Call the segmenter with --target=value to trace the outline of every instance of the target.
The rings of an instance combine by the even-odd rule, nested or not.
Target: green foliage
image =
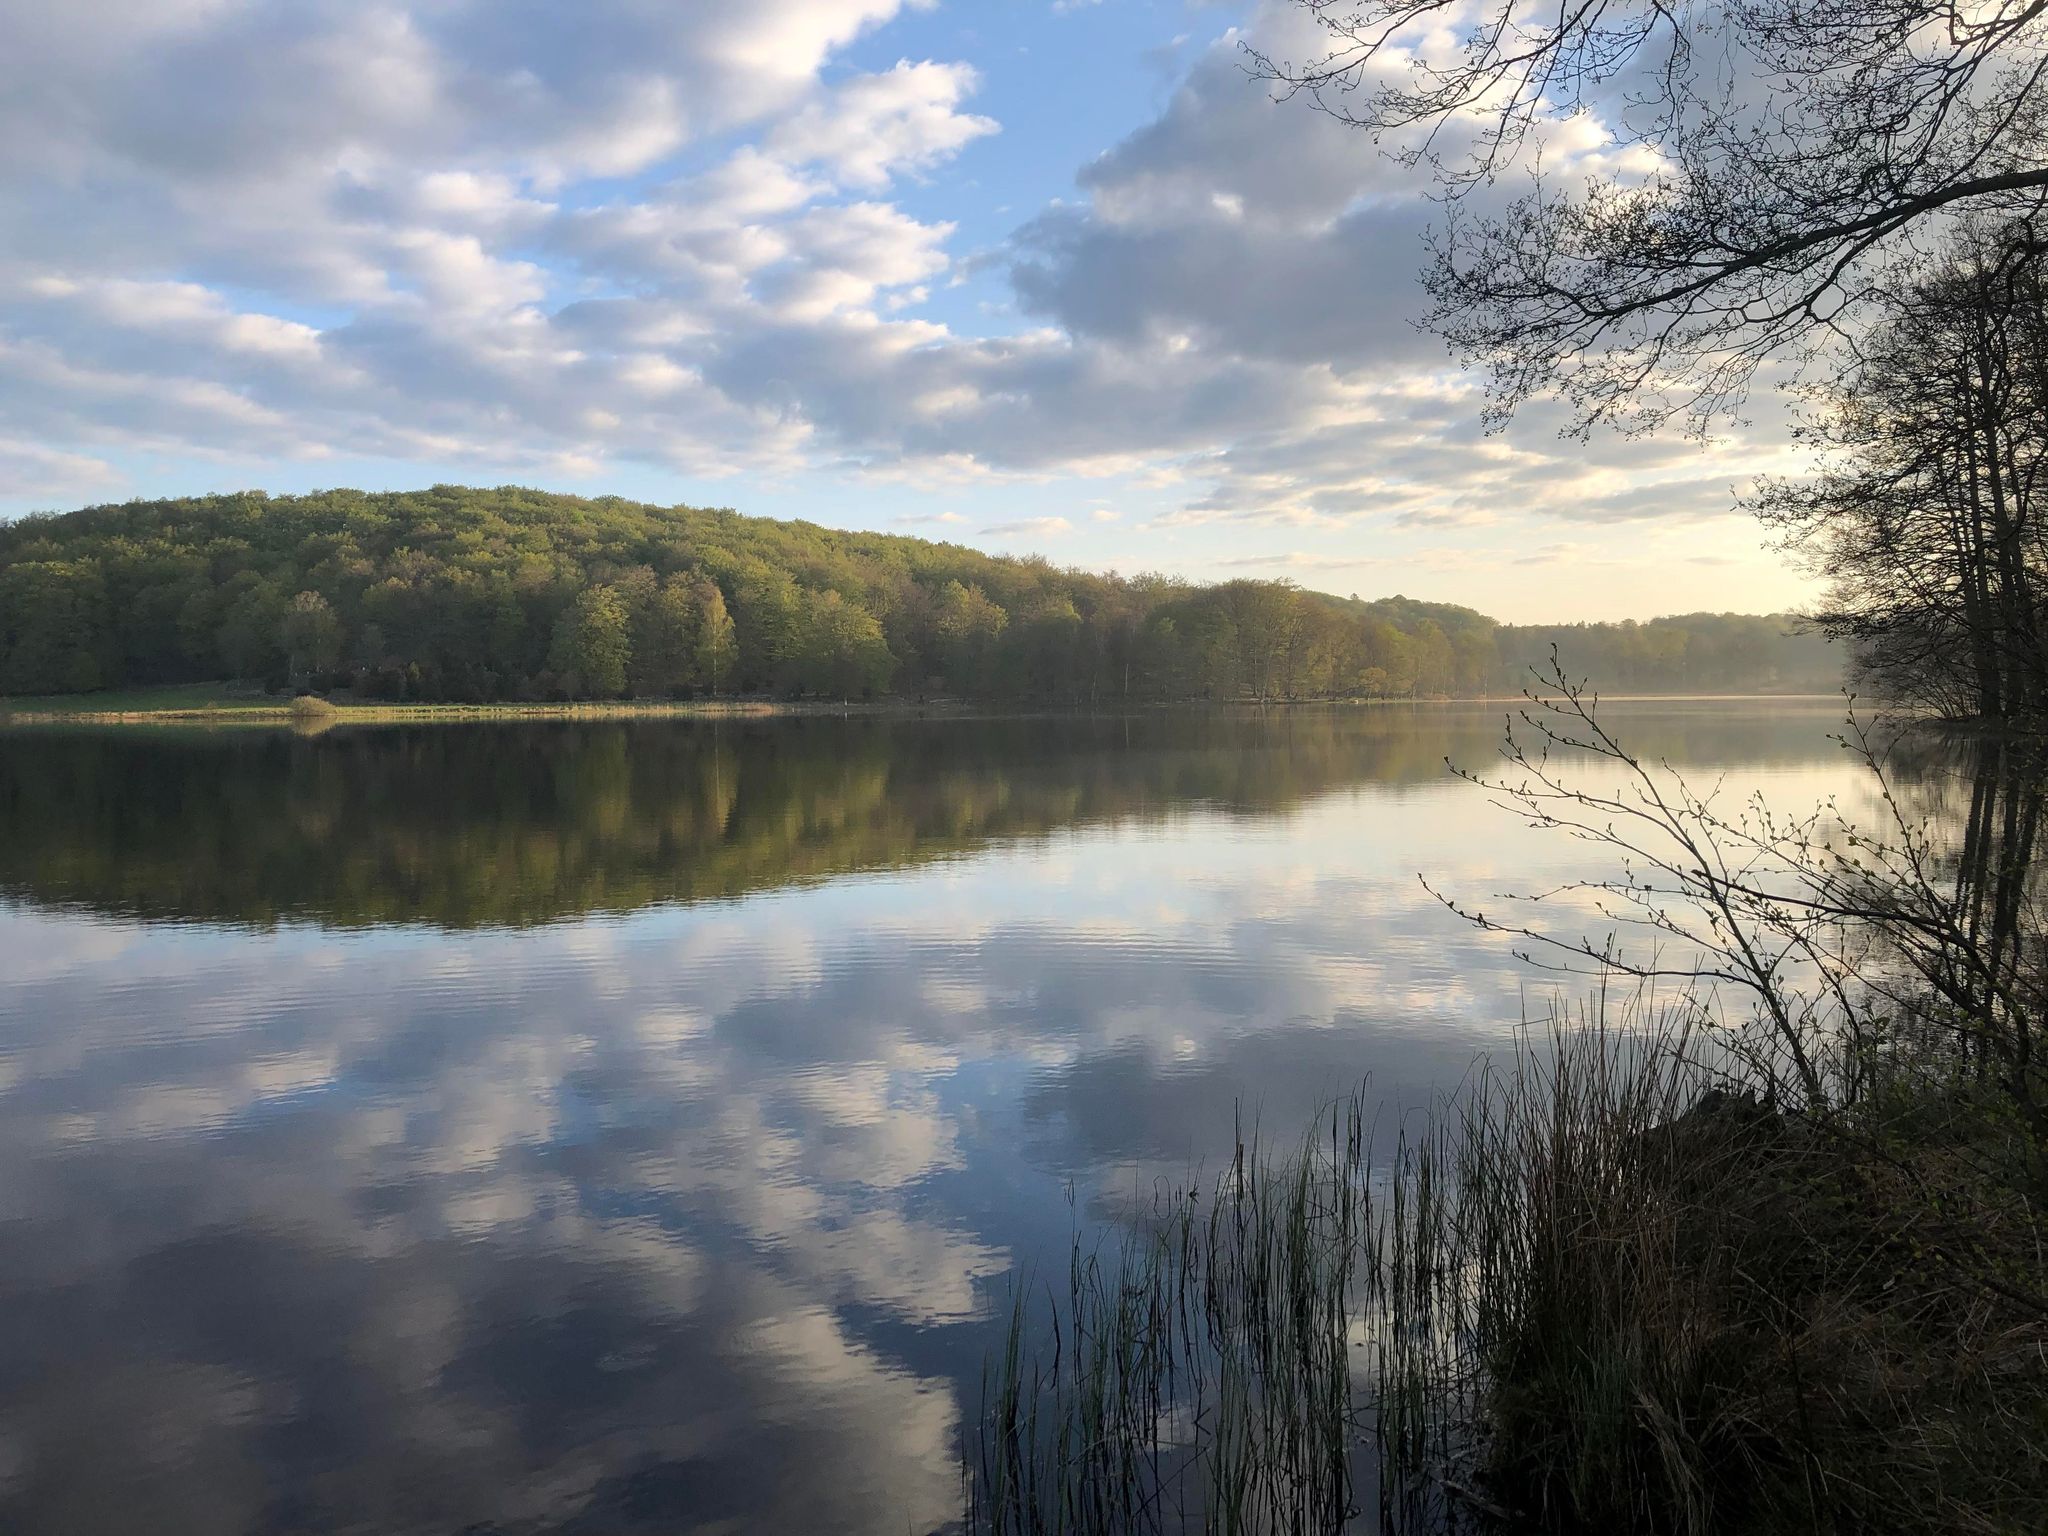
[[[693,662],[695,675],[713,695],[719,693],[737,665],[738,653],[736,630],[720,588],[709,579],[700,579],[691,590],[697,617],[694,637]]]
[[[1836,688],[1841,669],[1814,641],[1786,639],[1786,620],[1704,616],[1639,625],[1512,630],[1468,609],[1401,598],[1365,603],[1252,580],[1199,588],[1155,574],[1125,579],[907,538],[622,501],[445,486],[414,493],[327,492],[275,499],[256,493],[96,507],[0,525],[0,693],[54,693],[219,679],[353,689],[359,696],[450,701],[745,693],[850,698],[891,694],[1055,703],[1468,696],[1512,690],[1560,635],[1568,665],[1591,671],[1602,687],[1659,690]]]
[[[631,636],[632,616],[626,597],[617,587],[601,583],[578,594],[556,623],[548,664],[560,676],[567,691],[578,696],[612,697],[624,692],[633,648]]]
[[[802,617],[800,646],[795,655],[796,673],[822,692],[847,697],[862,697],[885,690],[895,665],[876,617],[829,589],[819,595]]]
[[[343,638],[342,627],[327,600],[317,592],[302,591],[294,597],[284,616],[282,634],[290,671],[296,676],[311,672],[329,672],[340,660]]]
[[[28,561],[0,569],[0,690],[25,693],[82,691],[108,683],[107,653],[113,639],[106,593],[98,568],[90,561]]]
[[[942,676],[954,690],[971,695],[985,694],[993,687],[997,644],[1010,619],[1006,611],[990,600],[980,586],[949,580],[940,594],[934,624],[938,660]]]
[[[687,691],[695,679],[697,634],[700,618],[696,597],[685,583],[673,579],[663,587],[647,590],[629,612],[630,648],[628,683],[636,696],[673,696]]]

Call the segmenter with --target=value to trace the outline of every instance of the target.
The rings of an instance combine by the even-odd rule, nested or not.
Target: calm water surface
[[[23,1533],[929,1532],[958,1508],[958,1442],[1012,1277],[1154,1179],[1217,1164],[1239,1103],[1288,1134],[1362,1077],[1398,1105],[1449,1086],[1543,994],[1496,940],[1461,928],[1416,881],[1476,897],[1592,871],[1585,848],[1522,829],[1442,767],[1490,762],[1502,712],[1454,707],[1264,715],[929,722],[851,720],[349,729],[326,733],[0,732],[0,1530]],[[1791,807],[1863,789],[1829,737],[1835,705],[1630,705],[1612,714],[1636,749]]]

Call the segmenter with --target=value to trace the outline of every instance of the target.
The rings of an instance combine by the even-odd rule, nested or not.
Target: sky
[[[1416,326],[1431,189],[1364,138],[1247,76],[1243,43],[1300,58],[1314,49],[1298,6],[1243,0],[184,0],[0,0],[0,517],[139,496],[512,483],[915,534],[1092,568],[1292,579],[1315,590],[1463,602],[1510,621],[1642,618],[1697,609],[1773,611],[1811,600],[1810,584],[1734,505],[1756,473],[1798,469],[1777,410],[1714,441],[1561,437],[1562,413],[1540,403],[1495,436],[1480,424],[1481,386]],[[1583,119],[1550,138],[1545,168],[1600,167],[1612,147]]]

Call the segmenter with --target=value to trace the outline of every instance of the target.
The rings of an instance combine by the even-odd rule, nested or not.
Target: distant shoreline
[[[734,699],[463,703],[325,702],[311,710],[274,696],[226,697],[220,685],[180,685],[156,690],[124,690],[109,697],[101,708],[84,704],[95,695],[77,695],[77,706],[48,696],[24,699],[18,704],[0,696],[0,726],[99,725],[240,725],[321,730],[348,724],[459,723],[628,719],[718,719],[854,715],[885,716],[1023,716],[1137,712],[1164,709],[1265,709],[1431,707],[1521,703],[1521,694],[1431,698],[1344,698],[1255,701],[1150,701],[1125,706],[987,705],[962,700],[889,698],[861,701]],[[1616,693],[1601,696],[1610,703],[1841,702],[1839,695],[1823,693]]]
[[[226,703],[195,706],[172,704],[114,709],[56,708],[16,708],[0,698],[0,725],[143,725],[178,724],[280,726],[323,729],[344,724],[457,723],[499,720],[569,720],[643,718],[754,718],[821,714],[882,713],[953,707],[904,704],[895,701],[830,704],[814,701],[781,702],[753,700],[524,702],[488,704],[430,703],[340,703],[318,713],[302,713],[289,702]]]

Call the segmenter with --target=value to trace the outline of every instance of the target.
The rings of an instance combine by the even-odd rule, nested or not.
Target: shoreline
[[[317,731],[351,724],[412,724],[629,719],[752,719],[858,715],[884,717],[1128,714],[1167,709],[1263,710],[1511,705],[1526,702],[1521,694],[1437,698],[1336,698],[1257,701],[1170,700],[1108,705],[987,704],[951,699],[921,701],[897,698],[857,701],[739,699],[465,703],[333,703],[312,710],[261,698],[100,709],[51,707],[47,698],[34,698],[32,708],[16,708],[0,697],[0,726],[126,726],[177,725],[286,727]],[[1841,702],[1839,695],[1820,693],[1713,693],[1685,694],[1608,694],[1602,703],[1798,703]]]
[[[335,704],[318,711],[299,711],[290,703],[253,703],[113,710],[61,709],[14,710],[0,699],[0,726],[97,725],[241,725],[322,730],[347,724],[472,723],[489,721],[657,718],[759,718],[808,715],[923,711],[944,706],[870,702],[830,704],[808,701],[777,702],[756,700],[527,702],[492,704],[423,703]]]

